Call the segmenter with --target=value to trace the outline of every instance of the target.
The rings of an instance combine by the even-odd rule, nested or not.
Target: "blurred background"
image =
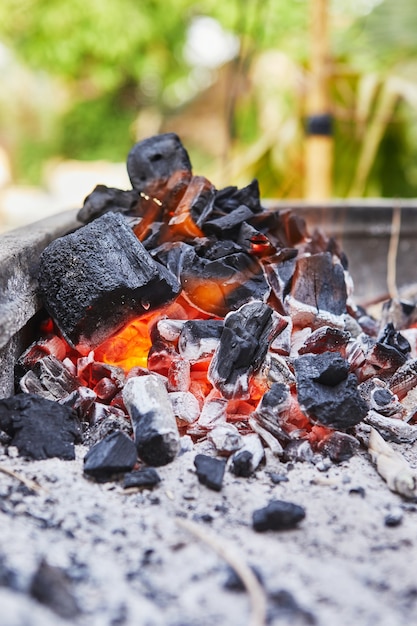
[[[415,0],[164,0],[2,0],[0,6],[0,230],[5,230],[43,218],[52,213],[82,206],[84,197],[99,183],[124,189],[131,187],[125,169],[126,155],[135,142],[159,132],[177,132],[189,153],[195,174],[205,175],[218,187],[232,184],[243,186],[258,177],[262,198],[321,200],[330,198],[417,197],[417,9]]]

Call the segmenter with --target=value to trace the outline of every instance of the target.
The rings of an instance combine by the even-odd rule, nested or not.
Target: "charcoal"
[[[235,476],[248,477],[254,473],[264,458],[265,455],[263,446],[260,438],[256,433],[244,435],[241,448],[232,456],[230,464],[230,470]]]
[[[408,341],[399,331],[395,330],[392,322],[387,323],[378,337],[378,342],[392,347],[405,356],[411,352],[411,347]]]
[[[137,239],[123,216],[113,213],[108,213],[75,232],[55,240],[42,253],[40,261],[39,282],[45,306],[69,342],[81,352],[85,354],[116,332],[130,320],[173,299],[180,291],[179,284],[169,271],[153,259]]]
[[[56,399],[53,394],[44,388],[41,382],[37,376],[34,371],[30,370],[25,373],[19,381],[19,386],[22,392],[28,394],[34,394],[43,397],[52,401]]]
[[[190,392],[185,392],[180,391],[176,392],[169,392],[169,397],[175,417],[181,422],[190,424],[196,421],[200,414],[200,408],[197,398]]]
[[[88,223],[110,211],[115,212],[119,212],[123,214],[128,214],[132,212],[134,206],[138,200],[139,196],[137,190],[128,190],[126,191],[114,188],[110,188],[104,185],[97,185],[93,191],[85,198],[83,206],[77,214],[77,219],[84,223]]]
[[[269,530],[288,530],[296,527],[305,517],[306,512],[304,508],[296,504],[289,502],[277,500],[273,500],[265,507],[254,511],[253,516],[253,526],[254,530],[261,532]]]
[[[202,454],[197,454],[194,460],[194,464],[196,468],[197,475],[200,483],[215,491],[221,491],[226,464],[226,460],[222,459],[218,459]]]
[[[238,231],[240,225],[246,220],[250,218],[253,214],[249,207],[241,205],[224,216],[222,216],[205,222],[203,228],[203,232],[208,235],[213,234],[220,238],[226,239],[233,236],[236,231]]]
[[[179,336],[178,349],[182,357],[190,361],[196,361],[207,357],[213,354],[219,342],[221,334],[223,330],[223,320],[189,320],[184,323]]]
[[[132,470],[137,460],[137,452],[136,447],[132,439],[120,431],[115,431],[91,447],[84,458],[84,472],[87,476],[91,477],[100,482],[105,482],[111,480],[119,474],[128,472]]]
[[[292,440],[288,442],[283,451],[282,460],[287,463],[304,462],[310,463],[314,462],[315,456],[313,450],[309,441],[300,439],[302,440]]]
[[[243,252],[234,253],[215,260],[209,260],[199,257],[189,245],[187,250],[183,249],[181,264],[178,269],[181,283],[184,293],[194,306],[210,314],[223,317],[231,310],[235,310],[247,302],[254,299],[264,300],[268,297],[270,289],[259,263],[256,259]]]
[[[63,618],[67,620],[71,620],[77,617],[80,611],[78,607],[74,596],[72,592],[69,578],[65,575],[64,571],[42,560],[39,565],[32,579],[29,591],[31,596]]]
[[[333,462],[338,463],[349,460],[350,458],[356,454],[359,448],[359,441],[354,437],[346,433],[335,431],[323,440],[320,442],[319,449],[322,453],[328,455]]]
[[[236,242],[244,251],[255,255],[258,257],[271,256],[275,250],[267,236],[246,222],[243,222],[240,227],[236,236]]]
[[[214,446],[218,454],[222,456],[229,456],[241,448],[243,444],[243,439],[238,430],[237,427],[230,423],[224,423],[216,426],[208,433],[207,438]]]
[[[52,355],[48,355],[38,361],[34,366],[33,371],[37,376],[43,388],[50,393],[53,399],[61,400],[78,388],[79,382],[76,377],[72,375],[62,362]]]
[[[189,360],[176,358],[171,364],[168,370],[168,377],[167,387],[169,392],[186,392],[189,390],[191,382],[191,365]]]
[[[91,446],[105,439],[107,436],[116,432],[121,432],[125,434],[130,438],[133,436],[133,429],[130,421],[120,409],[95,402],[90,413],[90,424],[83,436],[83,444]]]
[[[76,390],[61,400],[59,403],[74,410],[80,420],[87,420],[87,416],[96,398],[94,391],[87,387],[79,386]]]
[[[401,400],[416,386],[417,380],[417,359],[414,359],[407,361],[396,370],[390,379],[388,384],[391,391]]]
[[[129,378],[123,390],[123,399],[132,421],[136,445],[139,456],[145,463],[155,466],[161,466],[173,461],[179,452],[180,444],[180,439],[173,409],[165,386],[161,379],[153,375]]]
[[[238,311],[229,313],[224,320],[224,327],[219,344],[211,361],[208,373],[209,380],[228,399],[239,397],[244,399],[249,397],[249,378],[260,366],[267,352],[270,343],[274,337],[274,333],[278,322],[275,312],[267,305],[262,302],[255,301],[244,305]]]
[[[289,413],[292,405],[292,400],[289,385],[275,381],[271,386],[269,390],[263,395],[256,408],[253,414],[254,419],[258,421],[262,426],[282,441],[285,441],[288,437],[282,428],[280,421],[280,417]]]
[[[184,170],[191,173],[192,167],[189,157],[178,136],[174,133],[165,133],[145,139],[135,144],[128,154],[127,163],[127,170],[133,188],[140,191],[145,190],[147,186],[157,181],[165,182],[177,171]]]
[[[179,238],[184,239],[204,236],[200,226],[210,213],[213,203],[215,191],[214,187],[211,182],[201,176],[193,176],[186,190],[168,223],[171,236],[174,240]]]
[[[364,419],[368,410],[367,404],[360,394],[358,389],[356,376],[349,373],[349,363],[336,353],[326,352],[318,355],[302,355],[294,361],[298,399],[301,409],[313,422],[317,421],[323,425],[336,429],[345,430],[357,424]]]
[[[0,400],[0,429],[5,431],[8,435],[12,436],[11,445],[18,448],[20,455],[37,460],[55,457],[67,460],[71,460],[75,458],[74,444],[80,442],[81,436],[80,424],[75,414],[71,409],[53,401],[31,394],[21,394],[8,398]]]
[[[303,346],[298,351],[299,354],[314,353],[321,353],[327,351],[335,351],[339,352],[343,355],[345,347],[346,347],[351,337],[350,333],[346,331],[328,326],[323,326],[312,332],[312,333],[306,340]]]
[[[258,179],[253,179],[250,184],[243,188],[239,188],[235,186],[228,186],[216,192],[215,201],[215,206],[218,212],[228,213],[241,205],[249,207],[252,211],[257,213],[263,210],[260,201],[260,193]]]
[[[127,489],[130,488],[144,488],[151,489],[157,485],[161,480],[160,476],[154,468],[148,467],[125,474],[123,484],[123,488]]]
[[[335,263],[329,251],[309,256],[297,257],[291,288],[291,298],[311,308],[317,312],[322,311],[338,316],[346,312],[347,292],[343,268],[340,262]]]

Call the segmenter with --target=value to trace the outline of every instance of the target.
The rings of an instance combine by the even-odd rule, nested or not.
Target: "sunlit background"
[[[203,174],[217,186],[244,185],[257,177],[264,198],[323,200],[331,197],[417,197],[417,13],[415,3],[409,0],[179,0],[88,0],[2,0],[0,7],[0,231],[43,218],[52,213],[81,206],[85,196],[99,183],[124,189],[131,187],[125,169],[126,154],[136,141],[160,132],[176,131],[189,152],[195,174]],[[311,132],[310,121],[325,120],[325,133]]]

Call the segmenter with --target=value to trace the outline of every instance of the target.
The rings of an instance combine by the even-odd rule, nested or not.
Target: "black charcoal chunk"
[[[202,454],[197,454],[194,460],[194,464],[196,468],[198,478],[200,483],[215,491],[221,491],[226,464],[226,460],[222,459],[218,459]]]
[[[97,185],[93,191],[85,198],[83,206],[77,214],[77,219],[84,223],[90,222],[104,214],[110,211],[126,214],[132,213],[134,207],[138,200],[139,196],[137,190],[128,190],[126,191],[115,188],[110,188],[104,185]]]
[[[353,374],[349,374],[349,363],[335,352],[326,352],[322,354],[306,355],[299,356],[294,362],[298,399],[300,405],[303,411],[313,422],[317,421],[323,425],[336,429],[345,430],[361,422],[365,417],[368,411],[368,405],[359,393],[357,377]]]
[[[179,452],[180,446],[180,438],[175,416],[167,390],[162,379],[153,375],[133,377],[128,380],[123,390],[123,399],[132,422],[137,450],[140,458],[146,463],[153,466],[161,466],[172,462]]]
[[[51,315],[66,338],[72,345],[84,353],[101,343],[132,319],[173,299],[181,290],[177,280],[165,267],[154,261],[137,238],[123,216],[115,213],[108,213],[75,232],[55,240],[43,252],[40,260],[39,283],[45,307]]]
[[[303,507],[293,503],[279,500],[273,500],[265,507],[254,511],[253,516],[253,526],[254,530],[261,532],[269,530],[288,530],[296,527],[304,518],[306,513]]]
[[[132,470],[137,460],[137,451],[133,440],[121,431],[115,431],[91,447],[84,458],[84,473],[89,476],[100,482],[104,482],[112,479],[119,474],[128,472]]]
[[[223,328],[223,320],[189,320],[184,323],[179,336],[178,347],[179,353],[185,358],[191,361],[195,361],[207,357],[213,353],[218,345]]]
[[[160,476],[155,469],[150,467],[138,470],[125,474],[123,484],[123,488],[144,488],[151,489],[157,485],[161,480]]]
[[[234,231],[238,230],[238,227],[246,220],[250,218],[253,214],[250,208],[244,205],[240,205],[236,209],[225,215],[209,221],[206,221],[203,227],[203,232],[208,235],[213,234],[220,238],[228,238]]]
[[[71,409],[53,401],[31,394],[20,394],[9,398],[0,399],[0,428],[12,437],[11,445],[18,447],[20,455],[38,460],[55,457],[67,460],[71,460],[75,458],[74,444],[81,441],[81,430],[79,422],[75,414]]]
[[[318,622],[314,614],[300,605],[292,593],[285,589],[278,589],[269,594],[270,608],[268,615],[268,623],[279,623],[296,624],[299,626],[314,626]]]
[[[407,339],[398,331],[394,327],[393,323],[387,323],[378,337],[378,342],[385,345],[390,346],[395,349],[402,354],[406,355],[411,352],[411,347]]]
[[[183,170],[191,172],[192,168],[189,157],[178,136],[174,133],[165,133],[148,138],[136,143],[130,151],[127,160],[127,170],[133,188],[140,191],[144,190],[150,183],[167,181],[172,174],[178,171]]]
[[[359,449],[359,441],[354,437],[346,433],[336,431],[324,439],[323,443],[319,447],[320,451],[328,455],[333,462],[338,463],[349,460],[353,456],[356,454]]]
[[[253,468],[252,464],[253,454],[248,450],[245,450],[236,452],[232,459],[231,466],[231,470],[234,475],[242,477],[249,477],[253,472]]]
[[[216,388],[220,390],[224,397],[229,399],[237,397],[248,398],[248,392],[249,378],[261,365],[271,342],[274,337],[274,333],[277,323],[276,315],[271,307],[259,301],[254,301],[242,306],[238,311],[229,313],[224,320],[224,326],[220,341],[210,364],[208,375],[209,380]]]
[[[229,186],[217,191],[215,198],[215,209],[224,213],[228,213],[241,205],[245,205],[250,208],[253,212],[258,212],[262,211],[262,207],[260,203],[260,193],[258,179],[253,179],[250,184],[243,188],[238,188],[235,186]]]
[[[292,280],[291,295],[294,299],[319,311],[325,311],[335,315],[342,315],[346,310],[347,292],[344,274],[344,270],[342,264],[338,262],[335,263],[330,252],[321,253],[297,258],[294,275]]]
[[[71,588],[70,581],[63,570],[49,564],[44,560],[42,560],[32,579],[30,587],[30,595],[42,604],[46,606],[58,615],[66,620],[70,620],[77,617],[80,612]]]

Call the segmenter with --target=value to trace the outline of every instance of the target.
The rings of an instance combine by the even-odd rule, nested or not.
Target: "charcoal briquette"
[[[191,172],[192,168],[188,154],[176,133],[165,133],[147,138],[135,144],[128,154],[127,163],[127,170],[133,188],[140,191],[144,190],[149,185],[155,182],[163,182],[168,180],[171,175],[178,171],[183,170]]]
[[[200,483],[215,491],[221,491],[226,464],[226,460],[223,459],[219,459],[202,454],[197,454],[194,460],[194,464],[196,468],[197,475]]]
[[[254,530],[261,532],[269,530],[288,530],[294,528],[304,519],[306,514],[305,510],[302,506],[289,502],[277,500],[272,500],[266,507],[253,511],[253,526]]]
[[[71,460],[75,458],[74,444],[81,441],[81,431],[80,424],[73,410],[56,402],[31,394],[19,394],[5,399],[0,399],[0,428],[12,437],[10,444],[18,449],[21,456],[25,456],[37,460],[56,457],[67,460]]]
[[[123,488],[127,489],[130,488],[144,488],[151,489],[157,485],[161,480],[160,476],[154,468],[148,467],[150,468],[144,468],[125,474],[123,484]]]
[[[121,431],[115,431],[91,447],[84,458],[84,473],[89,476],[100,482],[104,482],[112,479],[119,474],[128,472],[132,470],[137,460],[137,451],[133,440]]]
[[[45,307],[51,315],[68,341],[84,354],[101,343],[134,318],[171,300],[180,292],[180,285],[174,276],[163,266],[154,260],[139,241],[123,216],[115,213],[106,214],[74,232],[55,240],[43,252],[40,260],[39,283]]]

